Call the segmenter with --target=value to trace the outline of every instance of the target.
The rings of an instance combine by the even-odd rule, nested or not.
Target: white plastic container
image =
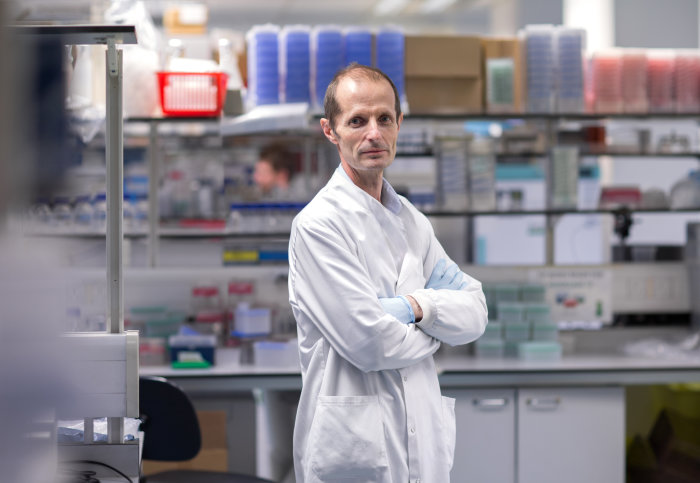
[[[258,366],[294,368],[298,368],[300,364],[299,359],[298,343],[296,338],[285,342],[281,341],[258,341],[253,344],[254,350],[254,364]]]
[[[271,310],[267,308],[250,308],[248,304],[242,303],[235,309],[234,324],[234,329],[231,335],[238,337],[256,337],[268,335],[271,331]]]

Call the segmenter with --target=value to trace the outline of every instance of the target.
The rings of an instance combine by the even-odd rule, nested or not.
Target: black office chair
[[[185,461],[193,458],[199,453],[201,446],[201,438],[199,424],[195,410],[190,400],[182,389],[164,378],[142,376],[139,381],[141,430],[145,433],[142,459],[165,461]],[[140,482],[151,483],[275,483],[270,480],[241,474],[205,471],[183,470],[173,470],[142,477]]]

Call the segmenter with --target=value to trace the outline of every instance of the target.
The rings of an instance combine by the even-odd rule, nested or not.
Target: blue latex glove
[[[429,279],[424,288],[431,288],[437,290],[441,289],[458,290],[463,289],[469,283],[463,280],[465,274],[461,271],[459,269],[458,265],[454,263],[448,267],[446,259],[442,258],[437,262]]]
[[[379,298],[379,301],[385,312],[392,315],[404,324],[415,323],[415,315],[411,305],[407,298],[404,296],[395,296],[397,297],[383,298]]]

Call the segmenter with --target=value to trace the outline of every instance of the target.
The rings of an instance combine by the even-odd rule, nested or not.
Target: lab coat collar
[[[402,207],[401,201],[398,195],[388,181],[383,177],[382,183],[381,204],[393,214],[398,215]],[[339,176],[359,189],[365,195],[373,199],[369,194],[357,187],[344,170],[341,163],[336,170],[336,176]]]

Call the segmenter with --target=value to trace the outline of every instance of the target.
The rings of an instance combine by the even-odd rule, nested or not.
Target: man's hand
[[[447,260],[443,258],[438,261],[430,277],[425,286],[425,288],[431,288],[437,290],[443,289],[454,290],[460,290],[467,286],[468,282],[462,282],[464,277],[464,273],[460,271],[458,266],[454,263],[447,268]]]
[[[385,312],[392,315],[401,322],[405,324],[415,323],[416,317],[411,303],[405,296],[395,296],[397,297],[379,298],[379,301]]]

